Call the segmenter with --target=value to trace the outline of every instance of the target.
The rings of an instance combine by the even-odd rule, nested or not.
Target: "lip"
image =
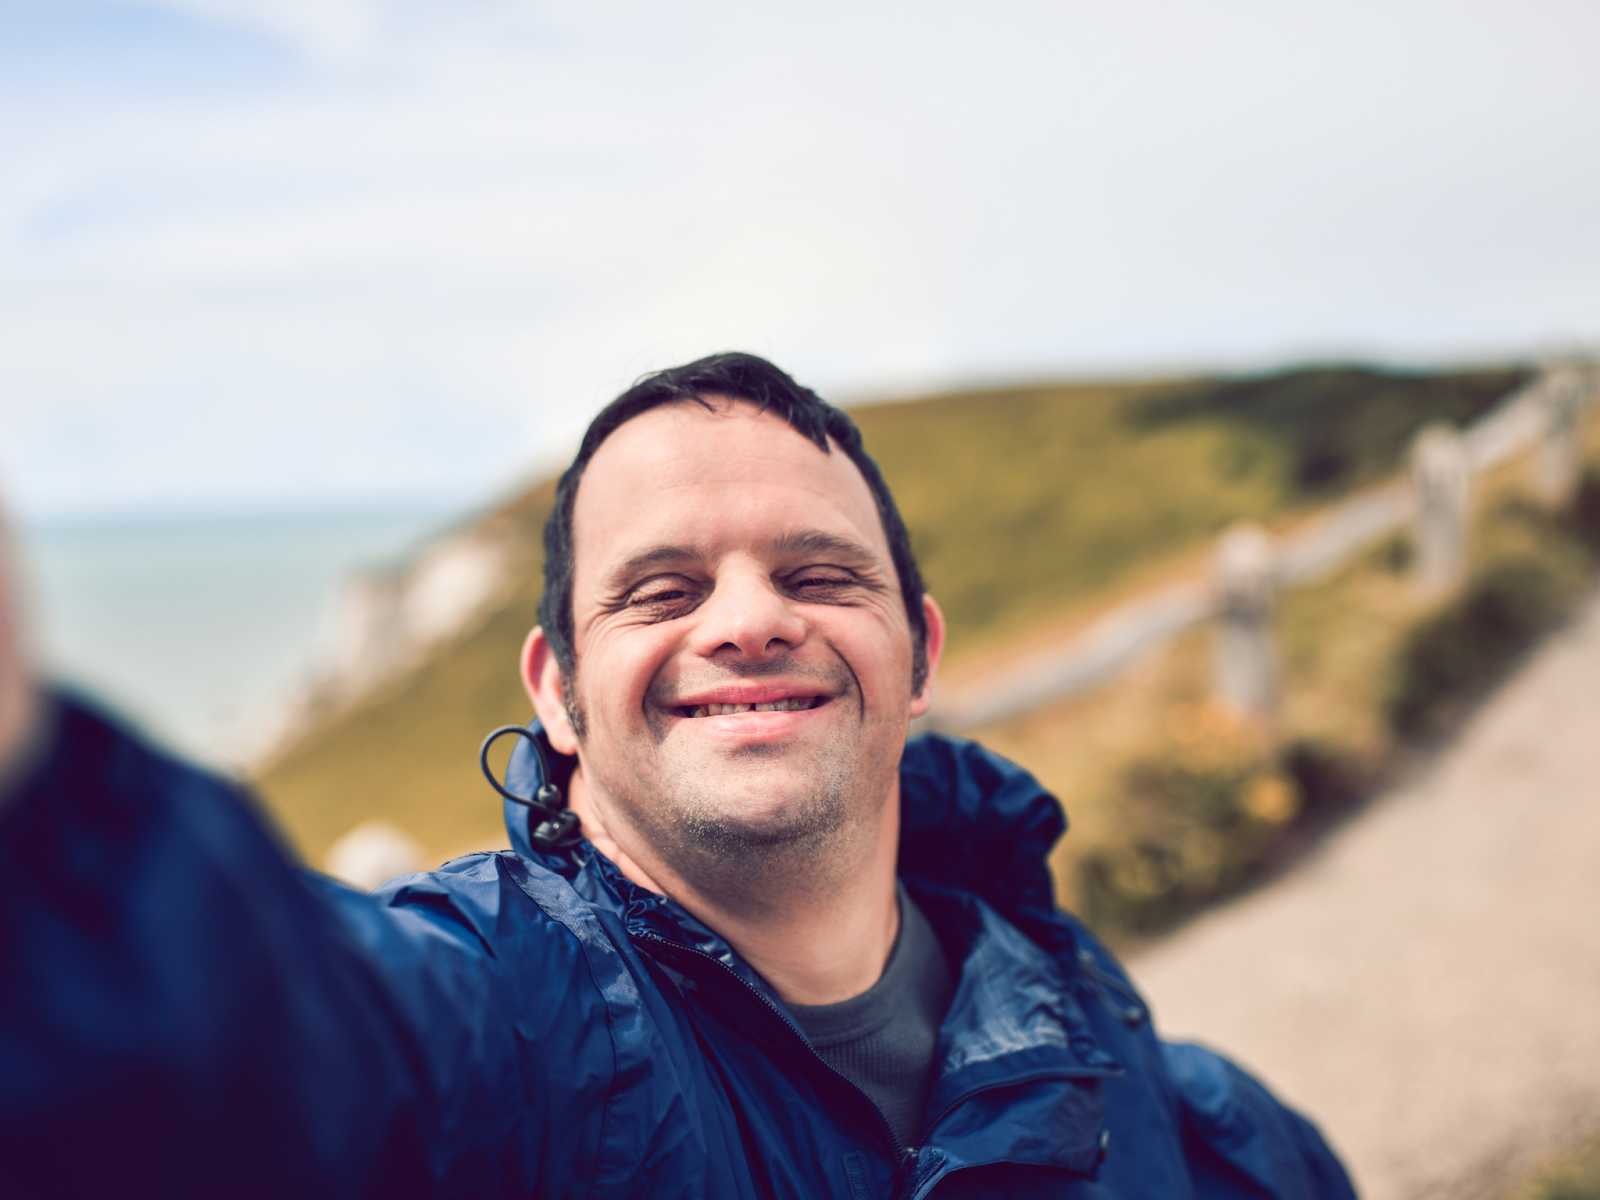
[[[794,735],[813,722],[830,707],[835,697],[813,684],[758,683],[732,683],[684,694],[668,708],[682,728],[726,742],[748,743],[778,741]],[[816,698],[818,702],[808,709],[758,712],[752,711],[728,715],[689,717],[685,712],[701,705],[718,704],[764,704],[797,697]]]

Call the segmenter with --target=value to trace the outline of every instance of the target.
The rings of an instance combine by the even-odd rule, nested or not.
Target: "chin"
[[[694,788],[673,797],[671,822],[692,842],[721,853],[821,846],[848,824],[853,796],[834,779],[816,778],[786,781],[790,786],[776,786],[768,771],[760,782],[734,778],[716,778],[730,773],[714,772],[701,777]]]
[[[722,802],[707,804],[708,815],[727,824],[746,828],[753,833],[765,831],[777,832],[790,827],[809,824],[814,821],[817,810],[837,807],[809,794],[796,794],[796,789],[777,789],[762,787],[746,790],[731,782],[723,794]]]

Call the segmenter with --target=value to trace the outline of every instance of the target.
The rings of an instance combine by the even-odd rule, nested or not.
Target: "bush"
[[[1139,934],[1154,933],[1185,914],[1236,891],[1252,877],[1268,850],[1301,812],[1302,792],[1295,780],[1283,770],[1256,732],[1217,705],[1196,705],[1176,712],[1157,750],[1135,760],[1123,771],[1112,834],[1078,863],[1078,903],[1092,925]]]
[[[1286,747],[1282,755],[1283,771],[1296,785],[1302,798],[1301,809],[1295,825],[1321,827],[1352,809],[1368,791],[1372,781],[1370,766],[1339,747],[1318,738],[1294,741]]]
[[[1582,476],[1572,502],[1564,517],[1563,524],[1569,535],[1594,555],[1600,555],[1600,470],[1591,468]]]
[[[1398,655],[1386,714],[1393,729],[1405,738],[1435,733],[1457,716],[1467,701],[1490,685],[1539,635],[1559,620],[1578,596],[1600,550],[1600,474],[1590,470],[1583,477],[1567,510],[1556,516],[1514,499],[1490,514],[1488,536],[1503,543],[1454,598],[1413,627]]]
[[[1544,561],[1529,557],[1492,563],[1467,585],[1456,598],[1415,627],[1405,641],[1396,664],[1396,679],[1388,704],[1388,717],[1396,731],[1408,737],[1433,732],[1445,725],[1467,699],[1498,677],[1525,647],[1557,618],[1567,598],[1561,574]]]

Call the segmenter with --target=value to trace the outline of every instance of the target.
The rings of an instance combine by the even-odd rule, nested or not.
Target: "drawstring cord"
[[[485,739],[480,750],[480,767],[493,788],[505,799],[531,809],[529,839],[535,847],[544,853],[562,853],[576,845],[583,838],[580,819],[576,813],[566,807],[560,790],[551,783],[548,764],[536,735],[525,726],[509,725],[496,729]],[[489,750],[495,741],[507,733],[524,737],[532,747],[540,768],[540,778],[544,781],[533,798],[522,797],[509,791],[495,775],[488,761]]]

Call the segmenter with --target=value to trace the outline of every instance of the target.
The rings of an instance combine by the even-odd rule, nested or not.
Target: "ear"
[[[930,707],[935,676],[945,643],[946,625],[942,612],[933,597],[925,593],[922,600],[927,628],[926,648],[928,667],[926,679],[920,692],[911,700],[910,715],[914,718],[924,715]]]
[[[541,627],[535,626],[525,640],[520,659],[520,671],[523,684],[543,726],[551,746],[560,754],[577,755],[578,740],[572,728],[563,699],[563,676],[559,665]]]

